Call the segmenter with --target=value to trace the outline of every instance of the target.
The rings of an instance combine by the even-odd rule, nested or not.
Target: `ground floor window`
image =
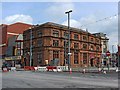
[[[78,52],[74,52],[74,64],[78,64]]]
[[[59,57],[59,51],[55,50],[53,52],[53,59],[58,59]]]
[[[83,64],[87,64],[87,53],[83,53]]]
[[[41,64],[42,62],[42,57],[43,59],[42,54],[42,52],[38,52],[37,55],[38,63]]]

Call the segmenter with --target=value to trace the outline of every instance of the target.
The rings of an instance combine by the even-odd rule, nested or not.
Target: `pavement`
[[[80,72],[80,73],[105,73],[106,74],[106,73],[113,73],[116,72],[116,67],[113,68],[113,67],[110,67],[108,71],[108,68],[107,68],[105,66],[104,71],[101,72],[101,71],[99,71],[99,69],[95,67],[88,67],[88,68],[85,68],[85,72],[83,71],[84,68],[72,68],[72,72]],[[24,68],[17,68],[16,71],[25,71]],[[63,71],[63,72],[69,72],[69,71]],[[0,72],[2,72],[2,70],[0,69]],[[105,72],[104,72],[105,71]]]
[[[16,71],[24,71],[24,68],[18,68],[20,69],[16,69]]]
[[[96,73],[100,71],[101,69],[102,68],[90,67],[86,67],[88,68],[72,68],[72,71],[75,72],[83,72],[84,69],[85,69],[85,72],[88,73]],[[116,69],[118,68],[114,67],[110,67],[108,71],[108,68],[106,66],[103,70],[103,71],[110,72],[116,72]]]
[[[30,71],[26,71],[22,68],[16,69],[16,71],[4,72],[3,74],[1,69],[0,72],[2,75],[2,88],[118,88],[119,85],[118,82],[120,78],[118,78],[119,76],[117,72],[116,73],[116,68],[114,68],[110,67],[110,71],[108,73],[108,68],[104,68],[105,71],[107,71],[107,73],[98,73],[98,68],[86,68],[86,73],[83,73],[83,68],[73,68],[71,73],[67,72],[48,72]]]
[[[8,72],[2,73],[2,87],[5,88],[118,88],[118,74],[116,73],[98,74],[94,73],[88,73],[84,74],[76,72],[74,72],[71,74],[70,74],[67,72],[39,72],[23,71],[16,71],[14,72]]]

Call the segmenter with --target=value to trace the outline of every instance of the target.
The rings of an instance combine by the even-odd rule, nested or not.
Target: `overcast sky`
[[[65,11],[71,10],[73,11],[70,16],[71,20],[70,19],[70,24],[73,28],[74,27],[85,29],[87,28],[88,31],[92,33],[102,32],[106,34],[110,40],[109,41],[109,48],[110,52],[113,44],[114,46],[114,51],[117,51],[118,39],[118,17],[117,17],[113,15],[118,14],[118,3],[116,2],[2,2],[2,23],[9,24],[10,24],[20,21],[18,22],[22,22],[30,24],[42,24],[47,22],[51,22],[67,25],[67,16],[65,13]],[[95,23],[95,21],[100,20],[105,18],[107,18],[107,19],[100,21]],[[108,17],[109,17],[112,16],[112,17],[108,19]],[[85,25],[82,27],[80,26]]]

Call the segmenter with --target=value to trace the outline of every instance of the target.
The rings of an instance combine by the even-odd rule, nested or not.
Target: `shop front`
[[[21,64],[22,56],[13,56],[9,57],[5,57],[5,59],[4,63],[9,67],[21,67]]]

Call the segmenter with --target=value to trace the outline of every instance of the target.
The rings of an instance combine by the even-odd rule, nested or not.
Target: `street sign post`
[[[109,72],[109,64],[110,64],[109,60],[110,52],[108,51],[107,50],[106,55],[108,58],[107,64],[108,70]]]

